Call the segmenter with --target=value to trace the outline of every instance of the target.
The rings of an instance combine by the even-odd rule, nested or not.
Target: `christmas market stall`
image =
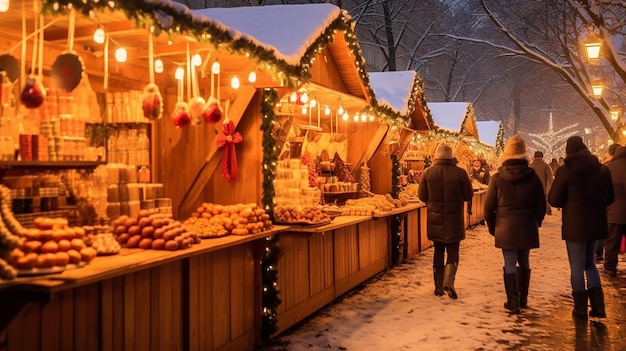
[[[424,140],[420,140],[427,150],[431,150],[431,155],[433,154],[437,144],[444,143],[453,147],[455,157],[458,162],[457,166],[462,168],[469,172],[471,168],[472,161],[479,159],[479,136],[473,107],[471,103],[463,102],[429,102],[428,106],[430,110],[436,127],[434,128],[435,132],[431,132]],[[486,187],[473,180],[474,195],[471,202],[467,204],[469,207],[466,216],[466,226],[472,226],[484,221],[484,214],[482,210]]]
[[[388,193],[411,204],[405,207],[406,211],[388,217],[392,225],[392,245],[394,262],[409,257],[433,245],[426,237],[426,209],[417,197],[417,188],[420,175],[424,165],[424,157],[411,142],[419,135],[427,135],[431,125],[429,112],[424,94],[422,78],[414,71],[393,71],[389,72],[371,72],[369,76],[371,85],[376,97],[377,104],[374,109],[381,117],[381,121],[390,125],[390,132],[369,159],[369,166],[372,170],[372,192],[384,194]]]

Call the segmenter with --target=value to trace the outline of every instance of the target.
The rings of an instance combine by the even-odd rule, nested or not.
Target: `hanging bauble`
[[[17,80],[19,76],[20,66],[19,62],[14,56],[7,54],[3,54],[5,55],[0,55],[0,71],[5,72],[9,80],[13,83]]]
[[[222,113],[221,108],[219,104],[219,100],[211,96],[207,103],[207,107],[203,114],[204,120],[208,123],[216,123],[220,121],[222,117]]]
[[[191,122],[191,118],[189,114],[188,104],[184,102],[178,102],[176,105],[174,110],[171,115],[172,121],[175,126],[180,128],[184,127],[189,126]]]
[[[69,92],[73,91],[78,85],[82,77],[82,74],[84,70],[84,65],[82,59],[74,53],[65,53],[58,56],[52,66],[51,76],[59,87]]]
[[[203,122],[203,114],[207,107],[206,101],[203,97],[199,96],[195,96],[190,99],[188,103],[190,116],[193,124],[195,125],[199,124]]]
[[[155,84],[148,84],[143,90],[142,98],[142,102],[143,116],[151,120],[159,120],[162,116],[163,110],[162,97],[159,90],[158,86]]]
[[[36,76],[31,76],[27,78],[26,83],[20,94],[20,100],[25,107],[30,108],[38,108],[43,104],[45,95],[46,95],[45,90],[42,84]]]

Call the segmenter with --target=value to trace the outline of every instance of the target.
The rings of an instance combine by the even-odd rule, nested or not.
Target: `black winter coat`
[[[610,171],[606,166],[601,164],[597,157],[591,154],[587,148],[578,152],[568,155],[565,159],[565,163],[558,170],[548,196],[549,203],[553,206],[562,208],[562,236],[563,240],[578,242],[604,239],[608,238],[607,206],[614,201],[614,191]]]
[[[491,234],[495,236],[495,246],[504,249],[524,249],[539,248],[538,226],[541,226],[546,210],[546,201],[542,183],[534,170],[530,168],[527,160],[517,159],[509,159],[504,161],[497,173],[493,175],[487,191],[484,207],[487,224]]]
[[[427,236],[429,240],[445,243],[454,243],[465,239],[464,202],[470,200],[473,194],[471,182],[466,171],[456,166],[453,160],[443,159],[436,159],[432,165],[423,172],[418,189],[418,196],[427,206]]]
[[[606,165],[610,169],[614,190],[615,200],[608,208],[607,217],[608,215],[608,223],[626,224],[626,147],[620,147],[615,152],[613,159]]]

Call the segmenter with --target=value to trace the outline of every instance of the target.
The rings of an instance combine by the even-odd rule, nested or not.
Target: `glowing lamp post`
[[[588,37],[584,40],[583,44],[585,48],[585,53],[588,60],[591,64],[595,64],[598,61],[600,54],[602,43],[600,37],[593,32],[591,32]]]
[[[609,112],[610,112],[611,119],[616,122],[619,121],[620,118],[622,113],[622,109],[617,104],[613,104]]]
[[[592,91],[594,97],[598,98],[602,96],[603,88],[604,88],[603,85],[602,81],[598,78],[594,78],[591,83]]]

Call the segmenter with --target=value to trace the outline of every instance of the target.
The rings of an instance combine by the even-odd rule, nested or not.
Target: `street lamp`
[[[591,32],[583,42],[585,49],[585,53],[588,60],[591,64],[595,64],[598,61],[600,54],[602,44],[602,40],[598,35],[593,32]]]
[[[597,77],[593,79],[591,83],[592,91],[594,97],[598,98],[602,96],[602,92],[604,87],[602,81],[598,78]]]
[[[622,112],[622,110],[620,106],[616,104],[613,104],[609,112],[610,112],[611,119],[616,122],[620,119]]]

